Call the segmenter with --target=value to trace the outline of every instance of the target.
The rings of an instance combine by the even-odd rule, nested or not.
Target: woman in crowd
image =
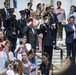
[[[20,60],[15,60],[12,65],[10,65],[8,69],[10,69],[6,71],[6,75],[24,75],[23,72],[22,64]]]
[[[40,16],[37,12],[33,11],[32,13],[31,11],[31,16],[33,19],[33,26],[37,29],[38,39],[38,47],[40,53],[42,50],[42,34],[39,33],[41,33],[40,29],[41,21]]]
[[[22,39],[21,37],[20,41],[19,39],[20,43],[19,46],[18,44],[15,50],[15,54],[17,58],[21,60],[22,59],[21,54],[23,51],[29,52],[27,51],[31,49],[31,46],[31,45],[26,43],[27,41],[27,36],[25,34]],[[29,46],[30,48],[28,48],[28,44]]]
[[[47,54],[46,52],[42,54],[42,62],[40,66],[40,75],[52,75],[53,71],[53,69],[52,65],[49,60],[49,57],[48,52]]]
[[[1,52],[6,43],[7,39],[7,38],[3,31],[0,31],[0,52]]]
[[[27,60],[27,53],[26,52],[22,52],[22,61],[23,71],[24,75],[31,75],[31,65]]]
[[[0,52],[0,60],[1,58],[0,65],[0,74],[4,74],[5,67],[6,69],[9,63],[10,64],[13,60],[14,62],[14,56],[12,52],[11,51],[11,45],[10,41],[7,41],[5,46],[4,47],[3,51]]]
[[[35,51],[36,50],[32,49],[28,52],[28,60],[31,64],[31,75],[38,75],[38,66],[37,59],[35,57]]]
[[[68,16],[68,19],[67,19],[69,22],[69,17],[74,16],[75,18],[75,25],[76,23],[76,11],[75,13],[76,8],[73,4],[70,8],[70,12]]]

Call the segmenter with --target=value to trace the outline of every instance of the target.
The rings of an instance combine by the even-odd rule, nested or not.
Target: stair
[[[53,72],[54,74],[58,73],[61,67],[60,52],[62,50],[53,50],[53,52],[52,62],[53,66]],[[63,51],[63,59],[62,64],[66,63],[64,62],[66,55],[66,46],[59,46]],[[38,69],[40,64],[41,64],[42,60],[36,56],[38,63]],[[42,57],[42,54],[37,52],[35,53],[40,57]]]

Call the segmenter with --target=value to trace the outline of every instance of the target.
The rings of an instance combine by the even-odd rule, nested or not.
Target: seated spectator
[[[6,71],[6,75],[24,75],[23,72],[22,64],[20,60],[15,60],[12,65],[7,69],[10,69]]]
[[[6,36],[3,31],[0,31],[0,52],[1,52],[6,43],[7,39]]]
[[[22,63],[24,75],[31,75],[31,65],[27,60],[27,53],[26,52],[22,52]]]
[[[10,41],[7,41],[5,46],[3,50],[3,51],[0,52],[0,60],[1,58],[0,65],[0,74],[3,74],[5,69],[6,67],[7,69],[8,64],[10,64],[13,60],[14,62],[14,56],[12,52],[11,51],[11,45]]]
[[[53,71],[53,68],[49,60],[49,54],[45,52],[42,54],[42,62],[40,66],[40,75],[52,75]]]
[[[33,49],[29,51],[28,54],[28,60],[31,64],[31,75],[38,75],[38,66],[37,59],[35,57],[35,50]]]

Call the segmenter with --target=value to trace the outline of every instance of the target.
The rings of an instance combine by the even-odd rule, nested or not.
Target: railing
[[[63,52],[65,51],[61,48],[57,46],[55,46],[59,49],[57,50],[60,50],[60,54],[61,66],[63,65],[63,55],[64,57]],[[53,64],[52,63],[53,67],[54,67],[59,70],[61,68],[59,68]],[[36,54],[37,57],[42,60],[42,56],[41,58],[40,56]]]

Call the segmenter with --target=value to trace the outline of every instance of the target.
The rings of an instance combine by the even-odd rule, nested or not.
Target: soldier
[[[16,47],[16,43],[18,34],[18,26],[16,18],[17,17],[13,14],[14,10],[15,9],[11,8],[9,10],[8,8],[9,15],[6,19],[5,21],[6,25],[5,27],[6,29],[6,36],[7,36],[9,41],[11,41],[12,45],[11,52],[12,50],[13,54]]]
[[[26,14],[25,10],[21,10],[20,12],[19,10],[21,18],[19,19],[18,20],[18,25],[20,29],[20,31],[18,37],[18,38],[22,38],[23,33],[23,29],[25,25],[26,27],[26,20],[25,16]]]
[[[41,25],[40,28],[43,35],[42,41],[43,51],[48,53],[50,56],[50,61],[52,61],[52,57],[53,47],[53,28],[50,24],[50,15],[49,14],[45,14],[43,17],[44,21],[44,24]]]
[[[38,39],[37,35],[37,31],[35,27],[33,27],[33,18],[28,18],[27,21],[28,25],[27,23],[28,26],[25,26],[24,30],[24,34],[27,34],[27,39],[28,37],[27,42],[31,44],[33,49],[39,48],[38,47],[38,41],[37,37]]]

